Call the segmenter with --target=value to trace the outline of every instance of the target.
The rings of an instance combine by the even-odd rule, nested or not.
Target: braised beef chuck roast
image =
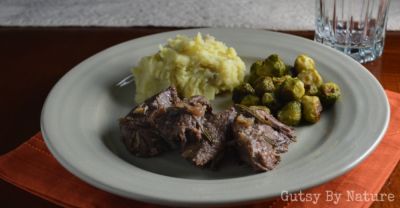
[[[272,116],[262,110],[253,110],[243,106],[237,106],[239,112],[232,126],[232,130],[236,143],[236,147],[242,160],[249,164],[255,171],[266,171],[271,170],[279,163],[280,159],[279,154],[288,151],[288,146],[291,142],[295,141],[295,137],[293,129],[281,123]]]
[[[293,129],[283,124],[264,111],[251,109],[244,106],[236,106],[222,112],[214,113],[209,102],[203,96],[196,96],[186,99],[180,99],[174,86],[169,88],[148,99],[143,103],[137,106],[125,117],[119,120],[123,141],[129,151],[137,156],[144,157],[155,156],[163,152],[179,148],[182,156],[197,166],[203,167],[209,164],[216,164],[224,153],[228,145],[234,146],[241,159],[251,166],[255,171],[267,171],[273,169],[280,161],[280,154],[286,152],[290,143],[296,140]]]
[[[156,128],[164,138],[167,143],[174,147],[178,145],[183,149],[185,146],[188,140],[202,140],[202,128],[203,122],[205,118],[205,114],[211,114],[212,109],[210,105],[207,100],[203,97],[199,96],[194,96],[193,98],[187,99],[182,100],[169,108],[162,114],[158,114],[155,120],[155,126]]]
[[[232,107],[231,109],[215,114],[211,113],[207,114],[202,121],[202,125],[200,125],[200,129],[202,133],[201,140],[196,137],[189,137],[188,142],[183,150],[182,155],[185,158],[193,162],[197,166],[203,166],[207,164],[218,156],[221,157],[225,148],[227,140],[231,139],[231,125],[233,121],[236,116],[236,112]]]
[[[120,119],[119,122],[123,141],[129,151],[137,156],[146,157],[157,155],[169,149],[163,138],[156,129],[154,119],[160,114],[162,114],[170,107],[181,101],[174,87],[170,87],[154,96],[148,99],[143,103],[137,106],[125,117]]]

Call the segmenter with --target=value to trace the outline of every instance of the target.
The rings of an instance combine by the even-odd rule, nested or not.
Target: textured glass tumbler
[[[385,34],[390,0],[316,0],[316,18],[315,41],[319,42],[337,49],[347,54],[356,60],[361,63],[372,61],[379,57],[383,53]]]

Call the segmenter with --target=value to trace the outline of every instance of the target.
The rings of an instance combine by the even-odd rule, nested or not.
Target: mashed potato
[[[131,70],[135,78],[136,88],[136,95],[135,100],[139,103],[168,87],[171,84],[175,85],[181,96],[188,97],[196,95],[202,95],[210,100],[214,99],[215,95],[221,92],[230,91],[243,82],[245,71],[245,64],[236,53],[235,49],[228,47],[223,43],[208,35],[203,38],[200,33],[192,39],[186,36],[179,35],[174,39],[170,39],[165,46],[160,46],[160,50],[154,55],[142,58],[138,66]]]

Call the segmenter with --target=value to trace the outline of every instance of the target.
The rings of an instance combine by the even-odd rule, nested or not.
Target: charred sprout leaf
[[[284,70],[286,70],[286,74],[289,76],[293,76],[291,77],[296,76],[297,76],[297,73],[293,66],[289,65],[285,65],[286,69]]]
[[[242,105],[249,106],[258,105],[260,100],[259,97],[258,97],[254,95],[248,95],[246,96],[241,100],[240,104]]]
[[[319,121],[322,110],[322,106],[320,101],[318,97],[316,96],[310,96],[304,95],[306,96],[303,96],[301,101],[302,105],[302,118],[306,121],[311,123],[315,123]]]
[[[240,103],[244,97],[248,95],[252,95],[255,94],[255,91],[252,86],[248,83],[244,83],[237,87],[233,90],[232,99],[234,103]]]
[[[254,86],[255,82],[259,77],[257,74],[253,73],[249,74],[246,78],[246,82],[253,86]]]
[[[322,84],[319,90],[319,97],[322,103],[325,107],[328,107],[334,104],[339,98],[341,94],[341,92],[339,86],[335,83],[331,82],[327,82],[327,83]]]
[[[304,54],[300,54],[295,60],[294,67],[296,71],[298,74],[305,70],[308,70],[315,69],[315,63],[313,59],[308,56]]]
[[[266,124],[272,126],[272,123],[259,115],[255,110],[251,109],[248,107],[243,105],[237,104],[235,104],[236,109],[238,109],[238,110],[246,113],[254,117],[261,123]]]
[[[292,71],[293,66],[286,64],[285,65],[285,74],[292,76],[293,76]]]
[[[293,126],[297,126],[300,123],[301,119],[302,112],[301,111],[301,103],[297,101],[292,101],[290,102],[289,102],[279,111],[277,116],[278,118],[278,120],[287,125]]]

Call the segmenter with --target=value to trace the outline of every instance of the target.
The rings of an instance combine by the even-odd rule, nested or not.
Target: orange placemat
[[[385,136],[377,148],[371,155],[355,168],[347,173],[329,182],[294,195],[289,195],[264,202],[239,207],[285,207],[289,208],[300,207],[331,207],[335,206],[357,208],[370,206],[376,200],[390,201],[399,196],[393,196],[389,193],[385,196],[377,194],[395,167],[400,158],[400,94],[386,90],[391,108],[391,117],[389,127]],[[140,202],[120,197],[98,189],[82,181],[63,168],[51,155],[43,141],[42,136],[39,132],[16,149],[0,157],[0,178],[23,189],[57,204],[62,206],[75,207],[159,207],[159,206]]]

